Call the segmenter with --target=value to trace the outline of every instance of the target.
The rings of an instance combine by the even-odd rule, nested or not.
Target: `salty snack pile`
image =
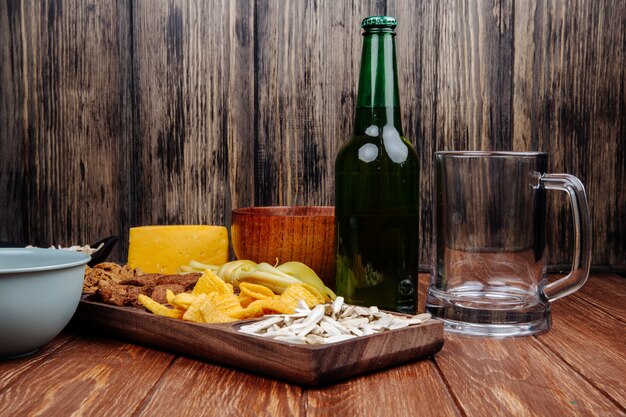
[[[131,278],[135,275],[135,271],[127,265],[122,266],[112,262],[104,262],[92,267],[86,267],[83,285],[83,293],[91,295],[96,293],[101,286],[111,282],[115,283],[125,279]]]
[[[175,274],[147,274],[138,269],[134,269],[127,265],[123,266],[110,262],[106,262],[97,265],[92,268],[86,267],[83,289],[83,293],[89,294],[91,299],[118,306],[127,306],[142,307],[137,298],[141,294],[148,296],[160,303],[166,303],[166,290],[170,290],[175,294],[192,290],[201,275],[200,273]]]
[[[305,283],[313,287],[328,300],[335,299],[336,296],[332,290],[326,286],[316,273],[309,267],[303,263],[295,261],[287,262],[280,265],[273,266],[263,262],[258,264],[249,260],[235,260],[219,266],[204,264],[196,261],[192,261],[187,265],[180,266],[180,270],[184,272],[202,272],[209,268],[218,276],[226,282],[231,284],[236,287],[243,282],[259,284],[269,288],[275,293],[280,294],[288,287],[293,284]]]
[[[421,314],[411,317],[400,316],[382,312],[375,306],[369,307],[370,308],[344,304],[344,297],[337,297],[332,304],[317,305],[311,310],[306,303],[300,302],[295,310],[295,314],[287,315],[276,315],[264,320],[240,327],[240,331],[246,333],[284,342],[306,344],[325,344],[338,342],[362,336],[375,334],[383,331],[398,329],[422,323],[430,319],[431,315],[427,313]]]
[[[269,318],[239,327],[242,332],[289,343],[317,344],[332,343],[423,323],[431,317],[428,313],[409,317],[381,312],[376,306],[364,307],[345,304],[343,297],[336,297],[310,268],[298,262],[290,262],[276,266],[245,261],[231,261],[218,268],[193,261],[190,266],[180,268],[186,273],[178,274],[145,274],[141,270],[108,262],[86,269],[84,291],[94,298],[113,305],[143,307],[156,315],[200,323],[225,323],[271,315]]]
[[[172,308],[160,303],[142,293],[138,297],[138,302],[153,313],[162,316],[181,319],[201,323],[224,323],[239,320],[260,317],[266,314],[291,314],[295,312],[299,302],[309,308],[325,302],[324,298],[314,287],[303,283],[290,285],[279,295],[263,285],[244,282],[239,283],[240,294],[236,294],[233,286],[220,278],[208,268],[198,280],[192,291],[175,294],[171,290],[166,291],[167,302]]]

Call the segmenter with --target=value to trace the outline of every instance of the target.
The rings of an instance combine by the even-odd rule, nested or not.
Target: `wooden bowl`
[[[335,265],[334,246],[335,237],[334,206],[308,206],[280,207],[255,207],[234,209],[232,213],[231,236],[231,241],[234,252],[237,259],[251,260],[257,263],[264,262],[274,265],[277,261],[281,264],[290,261],[299,261],[313,269],[329,288],[334,288]]]

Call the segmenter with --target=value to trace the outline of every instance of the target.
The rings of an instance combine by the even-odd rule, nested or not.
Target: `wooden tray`
[[[327,345],[302,345],[275,341],[239,332],[238,327],[252,320],[223,324],[200,324],[157,316],[137,308],[113,306],[97,302],[85,300],[80,302],[72,323],[86,328],[104,331],[112,335],[137,343],[205,359],[209,361],[307,386],[318,386],[432,355],[439,351],[443,345],[443,322],[431,319],[425,323]]]

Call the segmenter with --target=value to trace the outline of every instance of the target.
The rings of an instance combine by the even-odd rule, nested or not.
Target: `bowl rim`
[[[0,267],[0,275],[15,273],[37,272],[64,269],[87,264],[91,258],[89,255],[78,252],[60,249],[40,248],[0,248],[0,255],[4,254],[9,255],[16,252],[23,253],[51,253],[54,251],[64,251],[63,256],[67,256],[74,259],[65,260],[61,263],[53,263],[46,265],[18,267],[12,268],[6,268]]]
[[[259,206],[245,207],[232,209],[233,214],[249,216],[261,216],[284,217],[302,218],[319,217],[325,217],[334,216],[334,206],[325,206],[310,205],[306,206]],[[294,214],[290,213],[270,212],[273,210],[289,210],[291,209],[315,209],[328,211],[328,213],[323,213],[323,212],[311,214]]]

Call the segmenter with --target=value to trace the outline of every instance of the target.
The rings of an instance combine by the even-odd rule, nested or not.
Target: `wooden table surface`
[[[71,415],[152,416],[243,416],[247,415],[342,416],[535,416],[626,416],[626,279],[612,274],[594,274],[580,292],[553,303],[553,329],[537,336],[496,340],[447,335],[443,349],[434,357],[317,389],[310,389],[226,368],[203,361],[136,345],[70,328],[36,354],[27,358],[0,362],[0,416],[67,416]],[[420,287],[424,296],[427,275],[420,275]]]

